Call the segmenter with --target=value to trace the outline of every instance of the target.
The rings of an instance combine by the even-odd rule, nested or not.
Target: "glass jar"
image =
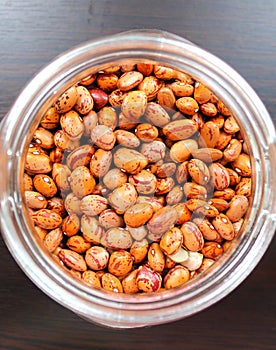
[[[51,298],[90,322],[111,327],[122,328],[141,327],[175,321],[196,313],[219,301],[237,287],[251,272],[265,253],[274,235],[276,214],[276,142],[274,125],[266,109],[254,91],[240,75],[225,63],[205,50],[182,38],[166,32],[155,30],[137,30],[118,34],[85,43],[61,55],[37,74],[21,93],[3,122],[0,135],[1,162],[0,173],[0,213],[3,237],[9,250],[20,267],[35,284]],[[242,232],[220,259],[198,277],[177,288],[154,294],[125,295],[91,288],[79,282],[56,263],[34,232],[23,197],[22,183],[26,145],[31,142],[32,136],[46,110],[50,107],[60,94],[76,82],[91,74],[91,70],[99,71],[109,66],[126,64],[133,61],[144,63],[145,60],[152,63],[171,66],[176,69],[186,72],[210,88],[231,110],[238,122],[245,141],[248,145],[252,160],[253,173],[252,177],[253,187],[249,213]]]

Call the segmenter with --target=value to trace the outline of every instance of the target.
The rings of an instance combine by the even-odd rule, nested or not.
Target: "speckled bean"
[[[37,211],[32,215],[32,218],[35,224],[36,225],[42,228],[50,230],[57,228],[62,224],[62,219],[60,215],[51,210],[47,209],[41,209]]]
[[[142,170],[144,168],[145,168],[148,163],[148,161],[146,157],[141,153],[135,150],[122,147],[122,148],[117,149],[114,154],[114,164],[120,169],[122,169],[127,172],[131,174],[136,174]]]
[[[181,285],[186,282],[190,279],[190,274],[189,270],[185,267],[181,265],[177,265],[173,268],[165,275],[164,280],[164,286],[166,289],[170,289],[178,286]]]
[[[88,267],[95,271],[102,270],[106,268],[108,264],[109,260],[109,255],[108,251],[104,248],[100,246],[93,246],[86,250],[85,257],[85,261]]]
[[[109,272],[117,277],[123,276],[129,273],[132,269],[133,264],[133,260],[131,255],[128,251],[124,250],[117,250],[119,251],[114,251],[110,256],[108,264],[108,270]]]
[[[157,271],[153,271],[149,266],[145,265],[141,265],[138,269],[136,281],[139,289],[140,290],[147,293],[154,292],[158,292],[161,287],[162,282],[162,278],[161,276]]]
[[[170,122],[170,117],[166,110],[160,105],[154,102],[149,102],[146,107],[145,114],[146,119],[147,121],[155,126],[159,127],[163,127]]]

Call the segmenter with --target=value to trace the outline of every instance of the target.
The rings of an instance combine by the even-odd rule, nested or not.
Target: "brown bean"
[[[167,255],[172,255],[176,253],[179,250],[183,243],[183,235],[180,229],[176,227],[173,227],[165,233],[162,237],[160,241],[160,247],[163,252]]]
[[[93,143],[94,144],[101,149],[105,150],[106,151],[110,151],[114,146],[116,141],[116,137],[111,128],[105,125],[101,125],[99,124],[92,129],[91,134],[91,139]]]
[[[154,125],[146,123],[141,123],[143,124],[138,124],[137,128],[135,129],[135,133],[136,135],[141,141],[146,142],[151,142],[157,138],[158,136],[158,130]]]
[[[85,260],[88,267],[95,271],[102,270],[106,268],[108,264],[109,260],[109,256],[110,256],[108,252],[105,248],[98,246],[94,246],[86,250],[85,256]]]
[[[188,171],[193,181],[200,185],[204,185],[208,183],[210,179],[210,173],[208,168],[206,164],[202,161],[198,159],[191,159],[188,163],[187,165]]]
[[[122,112],[127,118],[132,119],[137,121],[141,116],[145,113],[147,105],[147,96],[145,92],[143,91],[138,90],[136,91],[132,91],[127,94],[124,98],[121,106]]]
[[[26,190],[25,193],[24,193],[27,206],[32,209],[45,209],[47,206],[47,199],[40,193],[36,191],[32,191]]]
[[[179,81],[175,81],[169,85],[175,96],[180,97],[188,97],[193,95],[194,89],[193,85],[188,84],[184,82]]]
[[[141,153],[134,150],[123,147],[118,149],[117,149],[114,154],[114,164],[120,169],[122,169],[127,172],[131,174],[136,174],[142,170],[144,168],[145,168],[148,163],[148,162],[147,158]]]
[[[208,103],[201,104],[200,109],[201,112],[205,115],[209,117],[214,117],[216,116],[218,111],[217,110],[216,105],[210,102],[206,102]]]
[[[29,174],[37,174],[42,173],[40,174],[45,174],[49,173],[52,169],[52,163],[48,155],[34,151],[33,153],[28,152],[26,156],[25,169]]]
[[[78,216],[74,213],[72,213],[64,218],[62,225],[62,230],[66,235],[66,236],[70,237],[78,233],[80,226],[80,220]]]
[[[50,252],[54,252],[60,244],[63,238],[62,230],[60,228],[56,228],[56,229],[49,231],[46,235],[44,239],[44,244],[46,247]]]
[[[132,89],[141,83],[143,79],[143,74],[139,73],[141,72],[133,71],[129,71],[122,74],[117,83],[117,87],[122,91],[128,91]]]
[[[233,161],[232,165],[233,169],[241,176],[243,176],[247,177],[251,176],[251,164],[249,155],[244,153],[242,153]]]
[[[210,100],[212,93],[209,89],[200,82],[196,82],[195,84],[194,95],[195,100],[200,104],[202,104],[206,103]]]
[[[147,224],[147,227],[149,231],[155,234],[155,233],[161,236],[173,226],[176,221],[178,217],[177,211],[173,208],[175,207],[166,206],[166,207],[160,209],[156,212],[153,215]]]
[[[73,139],[76,140],[80,139],[84,131],[84,127],[82,119],[76,111],[71,110],[62,115],[60,119],[60,124],[62,129],[68,137]]]
[[[150,123],[157,127],[163,127],[168,123],[170,122],[170,117],[166,110],[160,105],[154,102],[149,102],[146,107],[145,114],[146,120]]]
[[[221,236],[212,224],[207,218],[201,219],[203,218],[195,218],[193,221],[197,226],[201,232],[205,240],[212,241],[221,242],[222,240]]]
[[[181,162],[181,163],[187,160],[191,155],[194,151],[198,149],[198,145],[196,141],[192,139],[185,139],[187,140],[182,140],[175,143],[173,145],[170,150],[170,158],[175,162]]]
[[[77,90],[75,86],[72,86],[61,95],[55,103],[54,105],[57,112],[60,113],[64,113],[72,109],[74,106],[77,100],[78,96]]]
[[[101,288],[101,282],[99,278],[94,271],[89,270],[82,272],[82,280],[87,284],[92,287]]]
[[[137,274],[138,270],[136,269],[132,271],[125,277],[124,277],[121,283],[124,291],[124,293],[130,294],[134,294],[139,292],[139,290],[137,282]]]
[[[110,204],[115,210],[118,214],[122,214],[136,202],[138,196],[135,188],[132,184],[128,183],[126,183],[118,187],[108,196],[108,200]]]
[[[146,257],[148,253],[149,246],[148,241],[147,239],[143,238],[144,239],[134,241],[130,249],[130,253],[132,256],[134,260],[133,261],[134,264],[137,264],[143,261]]]
[[[154,292],[158,292],[161,287],[162,279],[161,275],[156,271],[153,271],[149,266],[145,265],[141,265],[138,269],[136,281],[139,289],[140,290],[147,293]]]
[[[76,90],[77,90],[78,97],[74,107],[76,110],[78,112],[83,115],[88,114],[92,109],[94,105],[94,102],[92,97],[86,87],[82,86],[77,86]]]
[[[54,135],[48,130],[42,127],[38,127],[34,133],[33,138],[34,142],[40,146],[45,149],[50,149],[54,147],[55,146],[54,141]]]
[[[247,211],[249,206],[249,202],[246,196],[242,195],[236,195],[230,200],[228,211],[227,209],[226,214],[228,217],[232,222],[232,223],[235,222],[239,221],[245,214]]]
[[[62,224],[62,219],[60,215],[48,209],[41,209],[37,211],[32,215],[32,218],[35,224],[36,225],[42,228],[50,230],[57,228]]]
[[[149,267],[154,271],[161,273],[164,270],[165,266],[165,257],[158,243],[152,243],[149,248],[147,256],[148,260]]]
[[[217,125],[211,121],[207,121],[202,127],[200,131],[200,138],[199,142],[201,147],[214,148],[216,145],[219,139],[220,135],[220,131]]]
[[[247,197],[250,197],[251,193],[251,189],[252,185],[251,182],[252,184],[251,178],[243,177],[240,181],[235,188],[236,194],[239,195],[243,195]]]
[[[98,178],[105,176],[109,169],[112,161],[112,155],[111,151],[104,150],[100,148],[95,151],[95,152],[92,156],[89,167],[92,174],[94,176]]]
[[[82,215],[81,220],[81,229],[83,236],[84,239],[88,242],[98,245],[100,244],[102,236],[103,236],[104,232],[103,228],[100,225],[98,220],[94,217],[93,217],[86,215]]]
[[[179,110],[183,113],[188,115],[192,115],[196,113],[199,109],[199,106],[195,99],[191,97],[181,97],[176,101],[176,105]]]
[[[119,251],[114,251],[110,256],[108,264],[108,270],[109,272],[117,277],[123,276],[127,274],[132,270],[133,262],[131,254],[128,251],[124,250],[117,250]]]
[[[146,94],[148,102],[154,99],[157,95],[159,91],[162,87],[163,86],[163,82],[158,79],[154,76],[148,76],[143,79],[143,81],[138,85],[138,89],[142,91]]]
[[[162,87],[159,91],[157,95],[157,99],[159,104],[164,108],[169,110],[174,108],[176,100],[176,99],[172,90],[168,87]]]
[[[138,137],[134,134],[128,131],[124,130],[116,130],[114,133],[117,141],[121,146],[129,148],[135,148],[139,147],[140,143],[140,141]]]
[[[108,103],[109,99],[109,95],[101,89],[95,87],[95,88],[90,89],[88,90],[92,98],[94,103],[94,107],[92,107],[96,110],[100,110]]]
[[[85,261],[83,257],[78,253],[68,249],[61,249],[58,255],[58,256],[63,263],[70,268],[72,268],[76,270],[77,271],[85,271],[87,270],[87,266]]]
[[[69,238],[66,243],[67,247],[73,251],[74,251],[81,254],[85,252],[91,247],[91,243],[85,241],[83,237],[79,235],[74,235],[70,237]]]
[[[40,122],[41,126],[46,129],[51,130],[52,130],[57,128],[60,120],[60,115],[57,111],[55,107],[53,106],[54,107],[50,107],[43,116]]]
[[[154,211],[152,206],[148,203],[139,203],[141,204],[136,204],[126,210],[124,214],[124,220],[126,224],[127,225],[131,227],[139,227],[145,224],[152,216]]]
[[[227,147],[224,149],[223,154],[224,160],[227,162],[232,162],[236,159],[237,159],[240,154],[242,150],[242,144],[239,140],[235,139],[231,139]]]
[[[228,173],[226,168],[221,164],[216,162],[217,163],[214,163],[209,166],[209,170],[210,172],[213,185],[216,190],[225,190],[230,184],[230,178],[229,173]]]
[[[107,209],[103,211],[102,211],[99,216],[99,222],[101,226],[105,229],[108,229],[114,227],[122,227],[124,224],[123,218],[116,213],[113,209]]]
[[[225,214],[221,213],[215,217],[211,222],[215,228],[221,236],[222,237],[227,240],[231,240],[234,238],[235,234],[232,222],[230,220]]]
[[[113,107],[108,106],[104,106],[106,107],[101,108],[98,113],[98,120],[100,125],[104,125],[109,128],[113,130],[115,129],[118,123],[118,119],[116,111]]]
[[[201,251],[204,256],[204,257],[209,258],[216,260],[217,258],[221,256],[224,251],[223,247],[219,244],[220,243],[209,241],[211,242],[205,242],[204,246]]]
[[[173,121],[164,126],[162,130],[165,136],[169,139],[173,141],[176,141],[190,138],[191,136],[195,134],[198,129],[197,126],[194,121],[193,121],[189,119],[181,119],[183,120],[179,120]]]
[[[75,149],[71,152],[68,155],[66,159],[66,165],[67,165],[69,169],[73,169],[73,170],[79,166],[86,166],[90,163],[92,156],[93,155],[95,151],[94,147],[88,144],[85,144]]]
[[[141,72],[144,76],[148,76],[151,75],[151,74],[153,70],[153,64],[143,63],[139,63],[138,65],[137,63],[137,68],[139,72]]]
[[[77,166],[72,172],[70,176],[70,183],[72,191],[75,196],[79,198],[82,198],[91,194],[95,188],[96,182],[94,178],[89,169],[85,166]]]
[[[93,195],[89,194],[91,195],[86,195],[82,198],[80,206],[81,211],[86,215],[93,216],[98,215],[108,207],[108,203],[107,199],[101,196],[97,195]]]
[[[117,277],[110,273],[104,273],[101,280],[103,289],[111,291],[117,293],[121,293],[123,292],[123,288],[121,283],[119,279]]]
[[[116,89],[117,87],[118,78],[116,74],[112,73],[102,73],[101,75],[100,73],[97,79],[97,83],[100,89],[101,89],[108,93]]]
[[[183,191],[181,187],[182,186],[176,185],[178,186],[175,186],[170,190],[166,196],[166,201],[168,205],[174,205],[180,202],[182,202],[181,201],[183,197]]]
[[[174,288],[186,282],[190,279],[190,274],[189,270],[185,267],[180,265],[177,265],[173,268],[165,275],[164,280],[164,286],[167,290],[168,289]]]
[[[200,230],[198,228],[193,222],[187,222],[183,224],[182,225],[180,229],[181,229],[183,236],[183,243],[186,248],[191,251],[200,251],[203,247],[204,243],[204,239],[202,234]]]

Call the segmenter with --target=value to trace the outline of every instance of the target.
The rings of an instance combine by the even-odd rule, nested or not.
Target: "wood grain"
[[[0,4],[0,120],[4,117],[20,91],[33,75],[57,55],[84,41],[101,36],[135,28],[156,28],[166,30],[187,38],[223,59],[245,77],[263,100],[276,124],[276,86],[275,82],[276,72],[276,2],[272,0],[267,1],[255,0],[233,1],[205,0],[183,1],[131,0],[103,1],[87,0],[80,1],[66,0],[2,0]],[[220,349],[231,350],[235,349],[268,350],[275,349],[276,339],[276,271],[275,266],[276,244],[275,239],[261,262],[251,275],[232,293],[214,306],[194,316],[171,324],[136,330],[118,331],[107,329],[88,323],[56,303],[34,286],[18,267],[9,253],[2,239],[0,239],[0,350],[109,349],[180,349],[199,350]]]

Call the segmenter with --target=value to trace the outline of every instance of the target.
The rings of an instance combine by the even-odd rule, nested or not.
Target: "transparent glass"
[[[274,235],[276,218],[276,144],[274,125],[265,107],[254,91],[240,75],[220,59],[190,42],[182,38],[166,32],[154,30],[137,30],[118,34],[85,43],[58,57],[35,76],[21,93],[3,122],[0,134],[1,163],[0,172],[0,213],[2,234],[8,248],[20,267],[35,284],[51,298],[89,321],[102,325],[119,328],[141,327],[175,321],[196,313],[219,301],[237,287],[251,272],[265,253]],[[239,123],[244,138],[248,145],[252,158],[253,176],[253,194],[249,213],[243,229],[243,234],[238,236],[223,256],[205,272],[180,287],[154,294],[129,295],[117,294],[102,290],[97,290],[80,283],[55,262],[34,233],[22,195],[22,181],[26,148],[42,116],[60,94],[70,86],[95,71],[117,64],[127,64],[130,60],[138,63],[146,61],[170,66],[187,73],[204,83],[229,107]]]

